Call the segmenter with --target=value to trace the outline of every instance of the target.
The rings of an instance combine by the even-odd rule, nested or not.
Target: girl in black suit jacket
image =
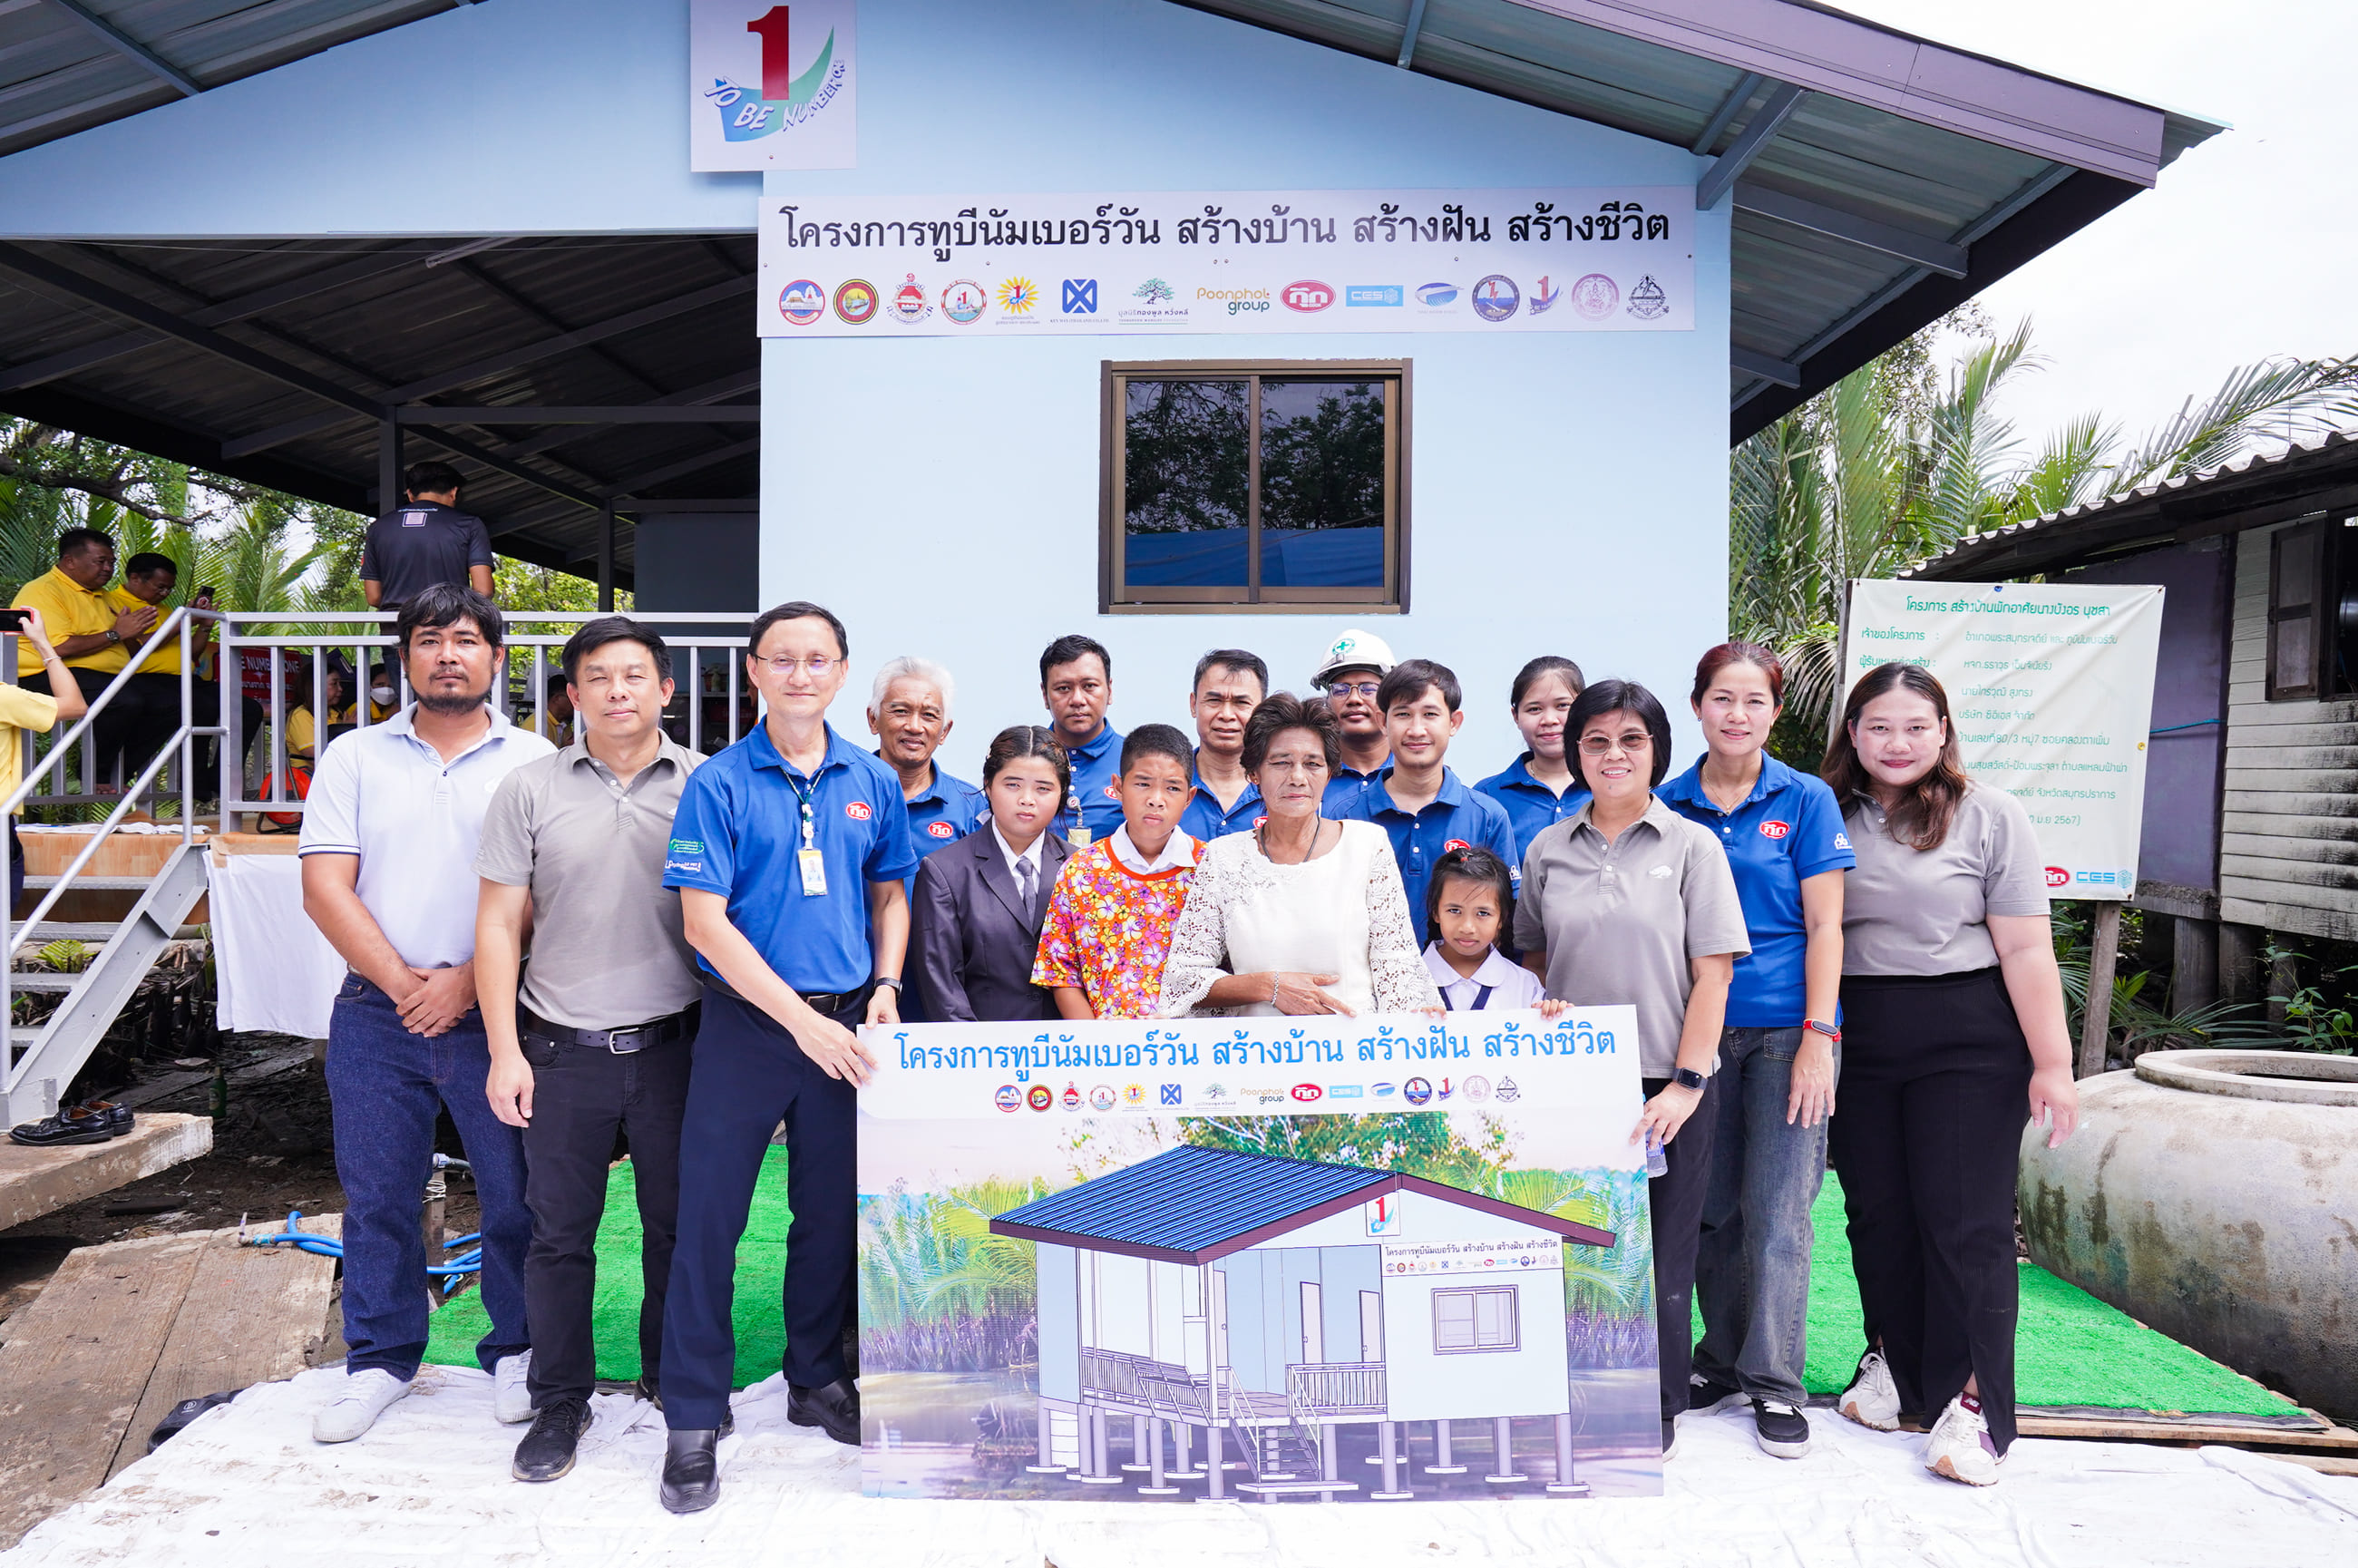
[[[914,885],[912,950],[929,1019],[936,1022],[1033,1021],[1057,1017],[1051,991],[1030,983],[1044,915],[1070,846],[1049,829],[1070,788],[1069,762],[1050,729],[1020,725],[1002,730],[990,745],[982,773],[990,816],[982,827],[925,859]],[[1022,874],[1011,865],[1011,857],[1030,862]]]

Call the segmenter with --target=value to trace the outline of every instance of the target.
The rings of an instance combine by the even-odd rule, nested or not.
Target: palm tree
[[[1776,750],[1796,763],[1814,763],[1839,687],[1838,631],[1846,582],[1886,576],[1971,535],[2230,461],[2266,442],[2307,436],[2358,417],[2358,362],[2285,359],[2236,368],[2207,400],[2189,398],[2178,416],[2131,447],[2095,413],[2071,421],[2031,451],[1999,409],[2005,387],[2038,364],[2028,320],[2001,336],[1967,315],[1936,324],[1754,435],[1735,451],[1731,468],[1730,620],[1733,634],[1776,648],[1789,665],[1788,706]],[[1942,330],[1963,330],[1978,340],[1941,382],[1931,367],[1932,347]]]

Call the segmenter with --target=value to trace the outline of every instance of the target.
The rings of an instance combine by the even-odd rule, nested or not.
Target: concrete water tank
[[[2200,1050],[2147,1053],[2134,1068],[2082,1081],[2082,1127],[2061,1149],[2048,1150],[2043,1129],[2026,1130],[2017,1187],[2030,1259],[2142,1322],[2312,1407],[2345,1419],[2358,1415],[2358,1059],[2282,1051]]]

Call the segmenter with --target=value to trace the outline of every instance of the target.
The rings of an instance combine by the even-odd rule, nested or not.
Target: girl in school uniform
[[[1541,1006],[1545,989],[1538,977],[1509,959],[1497,946],[1513,922],[1510,869],[1496,853],[1476,846],[1447,850],[1437,862],[1426,893],[1429,942],[1422,957],[1447,1011],[1501,1011]]]

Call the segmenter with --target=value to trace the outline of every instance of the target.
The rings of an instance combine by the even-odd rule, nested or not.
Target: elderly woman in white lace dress
[[[1257,707],[1247,724],[1242,761],[1260,789],[1268,815],[1255,830],[1216,838],[1202,850],[1186,903],[1176,923],[1163,977],[1162,1016],[1363,1014],[1439,1010],[1443,1002],[1421,956],[1421,946],[1388,836],[1372,823],[1327,821],[1320,814],[1326,784],[1339,756],[1339,730],[1327,707],[1280,692]]]

